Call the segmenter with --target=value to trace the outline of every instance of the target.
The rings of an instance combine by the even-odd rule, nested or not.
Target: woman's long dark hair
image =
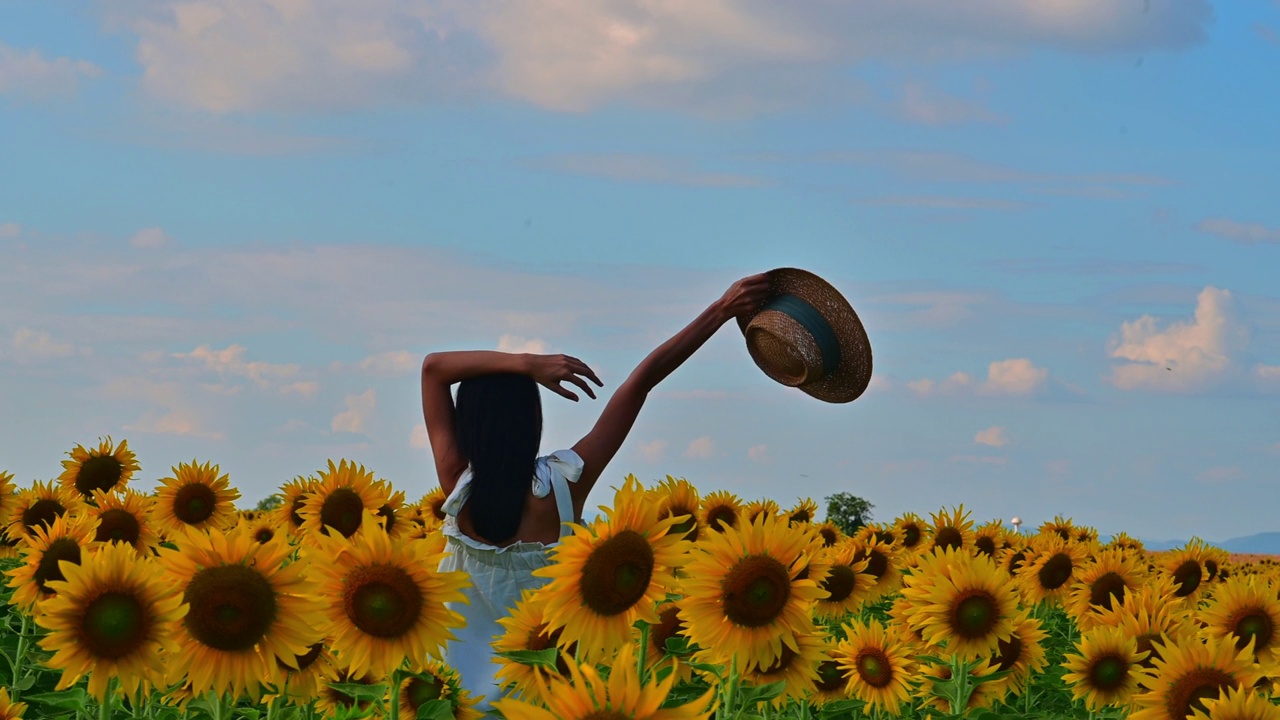
[[[476,533],[491,543],[504,543],[517,533],[532,480],[542,432],[542,413],[538,384],[529,376],[517,374],[490,374],[461,381],[457,391],[455,417],[455,430],[460,452],[469,460],[473,476],[470,498],[470,519]]]

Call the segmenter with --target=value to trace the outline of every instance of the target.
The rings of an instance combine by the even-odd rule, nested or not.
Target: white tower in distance
[[[1014,528],[1016,532],[1020,533],[1020,528],[1022,521],[1020,517],[1014,516],[1010,521]]]

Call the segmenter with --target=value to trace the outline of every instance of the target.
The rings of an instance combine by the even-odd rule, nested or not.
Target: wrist
[[[723,297],[713,302],[706,312],[716,321],[717,326],[722,325],[732,319],[734,315],[729,305]]]

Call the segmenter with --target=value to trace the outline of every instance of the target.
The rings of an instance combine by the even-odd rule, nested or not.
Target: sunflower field
[[[1280,582],[1273,562],[1240,563],[1197,539],[1174,551],[1151,553],[1123,532],[1102,543],[1096,531],[1059,517],[1028,534],[1010,533],[999,519],[976,525],[962,506],[866,526],[852,536],[815,518],[816,504],[806,498],[785,509],[771,499],[744,501],[726,490],[702,494],[685,479],[669,477],[648,488],[629,475],[599,516],[554,545],[539,589],[527,591],[504,619],[493,650],[503,692],[493,711],[510,720],[632,720],[910,718],[1131,718],[1135,720],[1280,720],[1280,708],[1272,698],[1280,637]],[[127,443],[106,439],[70,450],[60,478],[18,489],[9,473],[0,474],[0,719],[154,718],[191,720],[357,718],[472,720],[482,707],[442,660],[444,646],[464,621],[456,610],[470,581],[464,573],[437,570],[446,551],[439,489],[414,502],[363,467],[344,460],[282,485],[273,511],[237,509],[238,492],[214,463],[179,463],[151,494],[128,488],[140,468]]]

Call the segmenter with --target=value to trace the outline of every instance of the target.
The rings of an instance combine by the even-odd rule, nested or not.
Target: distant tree
[[[279,507],[283,504],[283,496],[277,493],[265,497],[257,503],[255,510],[258,512],[265,512],[273,510]]]
[[[851,535],[871,521],[873,504],[866,500],[846,492],[841,492],[824,498],[827,504],[826,519],[830,521],[842,529],[846,534]]]

